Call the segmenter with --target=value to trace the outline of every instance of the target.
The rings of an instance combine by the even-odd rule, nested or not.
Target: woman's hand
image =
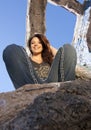
[[[55,57],[56,54],[58,50],[52,46],[50,45],[51,50],[54,57]]]

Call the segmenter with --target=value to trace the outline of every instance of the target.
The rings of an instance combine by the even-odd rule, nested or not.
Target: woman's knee
[[[66,44],[63,46],[64,50],[64,62],[65,66],[71,66],[73,64],[75,67],[77,60],[77,56],[76,51],[74,47],[75,46],[73,46],[70,44]]]
[[[72,52],[76,53],[76,51],[74,47],[75,46],[73,46],[70,44],[64,44],[63,47],[66,52],[67,50]]]
[[[67,43],[68,44],[65,44],[61,47],[59,48],[60,52],[63,48],[64,51],[68,51],[72,50],[75,51],[75,49],[72,45]]]
[[[70,44],[64,44],[63,46],[64,50],[64,54],[67,56],[70,55],[70,57],[75,57],[76,59],[76,49],[74,48],[75,47]]]
[[[12,44],[10,45],[9,45],[4,49],[3,54],[3,59],[5,60],[9,58],[9,57],[13,57],[15,52],[14,50],[16,50],[17,46],[18,45]]]

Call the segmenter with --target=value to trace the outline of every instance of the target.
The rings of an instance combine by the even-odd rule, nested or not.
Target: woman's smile
[[[39,54],[40,53],[41,54],[43,50],[42,44],[41,44],[40,40],[36,37],[34,37],[31,41],[31,50],[32,54]]]

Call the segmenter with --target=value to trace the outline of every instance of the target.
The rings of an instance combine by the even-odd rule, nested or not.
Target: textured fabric
[[[60,74],[60,78],[63,83],[64,79],[64,76],[65,78],[64,73],[64,48],[61,48],[61,55],[60,59],[61,63],[60,61],[60,68],[59,66],[60,72],[59,70]]]
[[[73,80],[75,79],[75,71],[76,61],[77,59],[76,52],[73,46],[68,44],[65,44],[63,47],[59,48],[59,49],[53,61],[49,72],[49,66],[46,66],[49,64],[42,64],[42,67],[39,66],[39,67],[33,64],[27,54],[25,49],[23,47],[13,44],[5,48],[5,50],[3,52],[3,57],[6,67],[6,68],[11,79],[16,89],[26,84],[38,84],[54,82],[59,82]]]
[[[50,65],[48,63],[44,63],[44,62],[39,64],[31,60],[32,64],[37,75],[41,80],[45,80],[48,76],[50,69]]]

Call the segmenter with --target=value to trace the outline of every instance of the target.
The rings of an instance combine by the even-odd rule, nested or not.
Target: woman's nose
[[[36,46],[39,44],[35,43],[33,44]]]

